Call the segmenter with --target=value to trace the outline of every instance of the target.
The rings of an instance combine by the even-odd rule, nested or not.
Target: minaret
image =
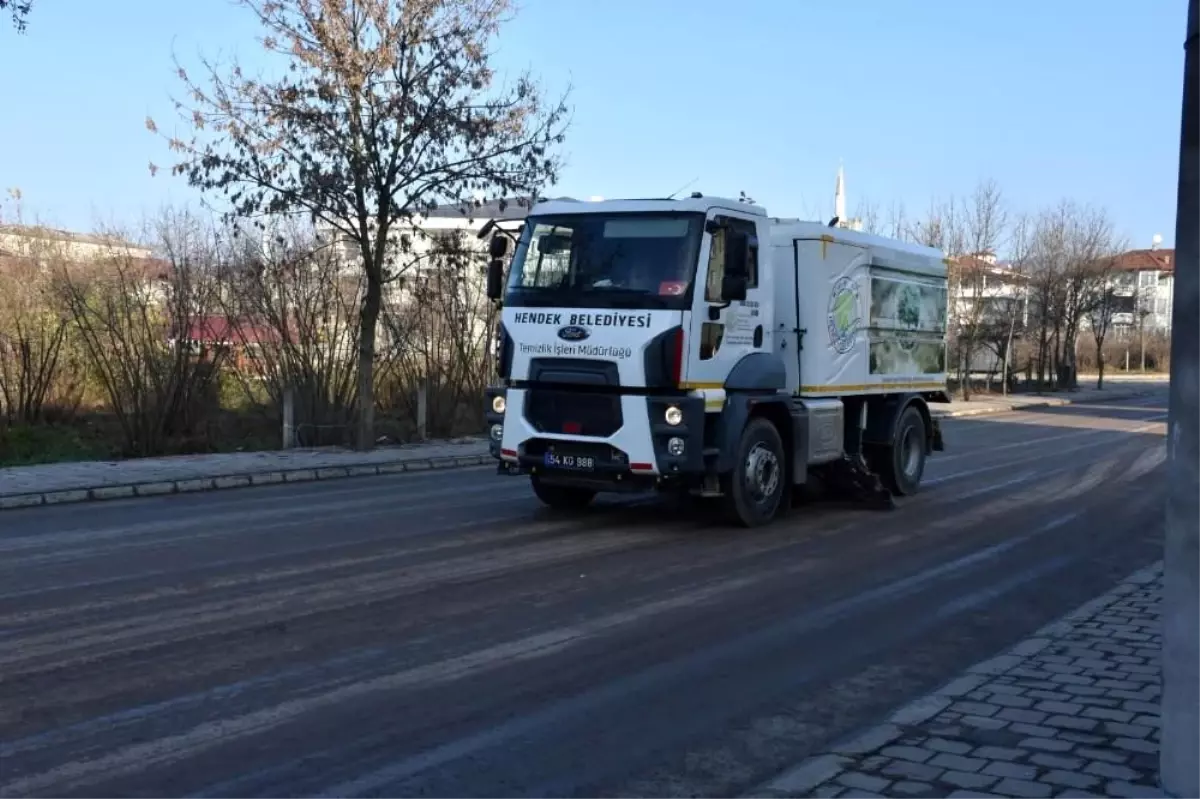
[[[862,221],[858,219],[852,219],[848,218],[846,210],[844,167],[839,163],[835,189],[835,205],[834,214],[838,219],[837,227],[858,231],[862,231]]]
[[[835,192],[835,201],[834,216],[840,220],[840,225],[844,225],[848,221],[846,213],[845,198],[844,171],[843,165],[839,164],[839,168],[837,174]]]

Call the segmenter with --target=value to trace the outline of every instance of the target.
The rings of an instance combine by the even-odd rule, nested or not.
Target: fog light
[[[498,414],[504,414],[506,410],[506,401],[504,395],[497,395],[493,397],[492,406],[493,411]]]
[[[502,438],[503,426],[499,424],[493,424],[490,429],[490,434],[493,441],[499,442]]]
[[[683,415],[681,409],[675,406],[671,406],[666,409],[664,416],[665,420],[668,425],[675,426],[679,425],[683,419]]]
[[[685,450],[685,442],[682,438],[676,437],[671,437],[667,443],[667,449],[669,454],[674,457],[682,456]]]

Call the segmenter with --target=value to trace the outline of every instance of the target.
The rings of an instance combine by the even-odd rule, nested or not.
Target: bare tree
[[[525,74],[510,87],[496,87],[488,47],[510,8],[508,0],[239,0],[265,27],[264,48],[288,66],[282,77],[261,80],[246,77],[236,62],[226,71],[207,61],[204,81],[178,71],[191,99],[177,106],[193,132],[189,140],[170,140],[181,158],[172,169],[200,189],[222,193],[238,216],[303,213],[330,226],[356,244],[365,282],[359,317],[357,380],[357,446],[373,446],[375,348],[385,285],[404,273],[420,215],[442,204],[464,202],[480,193],[497,197],[530,196],[556,177],[559,161],[551,152],[563,137],[566,108],[562,100],[546,106],[535,83]]]
[[[853,216],[861,221],[863,231],[870,234],[879,235],[883,234],[885,229],[880,213],[878,204],[864,198],[858,205]]]
[[[911,237],[911,228],[903,202],[894,201],[889,207],[887,222],[883,229],[885,234],[895,239],[906,240]]]
[[[925,217],[907,225],[907,238],[922,245],[939,249],[950,259],[963,252],[962,208],[954,198],[946,200],[932,200]],[[896,220],[904,221],[902,206]]]
[[[1064,200],[1056,206],[1039,214],[1033,228],[1028,257],[1031,295],[1038,327],[1037,365],[1039,385],[1049,376],[1052,387],[1073,388],[1077,371],[1075,351],[1080,331],[1096,303],[1103,298],[1102,285],[1107,278],[1097,270],[1096,264],[1116,251],[1112,223],[1105,211]]]
[[[361,270],[346,271],[335,247],[341,242],[321,241],[311,228],[298,220],[272,220],[262,236],[237,235],[238,246],[222,269],[223,332],[235,349],[232,373],[253,405],[268,399],[275,408],[281,407],[286,391],[294,392],[296,430],[302,444],[345,443],[356,398],[357,309],[361,306],[364,279]]]
[[[398,403],[416,411],[409,399],[413,388],[423,383],[429,392],[430,430],[447,435],[467,430],[478,431],[484,421],[476,398],[483,392],[494,369],[492,346],[498,311],[485,295],[483,278],[488,257],[461,231],[449,231],[434,243],[433,251],[420,279],[412,282],[406,305],[387,316],[392,358],[388,372]]]
[[[1103,389],[1104,371],[1105,365],[1104,346],[1106,338],[1112,327],[1112,322],[1117,306],[1117,298],[1114,289],[1106,278],[1098,288],[1098,296],[1089,311],[1088,316],[1088,321],[1095,345],[1097,373],[1096,389]]]
[[[996,303],[996,314],[984,327],[985,343],[990,346],[1001,364],[1002,384],[1002,393],[1008,395],[1011,376],[1015,371],[1013,367],[1014,344],[1018,334],[1024,335],[1028,314],[1029,284],[1029,255],[1031,223],[1028,217],[1023,214],[1017,217],[1010,234],[1010,254],[1002,300]]]
[[[999,186],[993,179],[980,182],[964,206],[960,217],[948,217],[947,224],[958,226],[949,234],[960,242],[961,254],[954,259],[949,283],[954,311],[953,326],[960,373],[960,389],[964,400],[970,400],[970,378],[975,356],[984,337],[984,326],[994,321],[996,300],[1003,295],[1006,284],[994,267],[995,257],[1007,227],[1007,213]]]
[[[14,205],[13,221],[20,228],[5,245],[7,253],[0,257],[0,410],[9,422],[29,425],[44,421],[52,409],[56,416],[71,416],[82,401],[85,388],[85,369],[70,333],[69,316],[57,301],[53,288],[53,276],[69,262],[69,253],[49,229],[37,224],[24,225],[20,190],[11,188],[8,193]]]
[[[1029,280],[1029,296],[1037,333],[1032,363],[1036,365],[1036,381],[1039,388],[1055,385],[1057,369],[1058,338],[1061,328],[1065,297],[1060,280],[1066,255],[1068,220],[1063,207],[1040,212],[1033,223],[1026,256],[1026,274]]]
[[[914,226],[909,222],[903,203],[895,200],[888,206],[886,220],[879,203],[864,196],[857,204],[852,216],[860,221],[864,232],[904,240],[914,236]],[[944,210],[935,203],[934,207],[940,212]]]
[[[43,253],[39,256],[0,257],[0,404],[9,421],[24,424],[42,422],[44,410],[52,391],[61,380],[64,350],[68,337],[69,319],[53,302],[47,278],[50,269],[62,267],[59,258],[52,265]]]
[[[156,232],[163,260],[142,258],[117,244],[92,264],[72,264],[58,273],[55,286],[81,340],[81,344],[122,430],[126,454],[139,456],[160,454],[170,449],[192,449],[205,446],[207,412],[219,402],[218,381],[225,349],[212,343],[203,330],[213,308],[217,286],[212,234],[190,217],[167,214],[159,221]]]
[[[6,11],[10,11],[13,24],[18,32],[24,32],[27,25],[27,18],[32,8],[33,0],[0,0],[0,12]]]
[[[1065,297],[1061,362],[1065,365],[1065,376],[1070,388],[1075,388],[1077,375],[1076,346],[1082,327],[1087,321],[1090,313],[1103,298],[1111,272],[1111,261],[1115,256],[1116,246],[1112,221],[1103,209],[1067,204],[1066,209],[1069,221],[1065,259],[1063,266]]]

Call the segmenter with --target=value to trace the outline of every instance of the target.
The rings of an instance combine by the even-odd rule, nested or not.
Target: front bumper
[[[652,482],[668,478],[702,474],[704,470],[705,409],[703,397],[675,396],[620,395],[621,425],[610,436],[601,437],[574,435],[551,430],[539,430],[527,418],[525,410],[530,393],[537,388],[489,388],[486,393],[486,412],[489,434],[495,425],[501,425],[501,436],[490,435],[490,452],[501,464],[501,471],[510,474],[538,474],[576,481],[624,482],[632,478],[652,478]],[[673,406],[679,408],[682,417],[678,425],[666,423],[666,410]],[[492,411],[493,398],[498,395],[506,396],[506,409],[503,416]],[[682,451],[673,455],[669,443],[673,438],[682,441]]]

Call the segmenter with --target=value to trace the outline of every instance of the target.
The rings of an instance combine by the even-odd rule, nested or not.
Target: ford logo
[[[587,329],[580,326],[571,325],[560,328],[557,333],[559,338],[566,341],[581,341],[588,338],[590,334]]]

